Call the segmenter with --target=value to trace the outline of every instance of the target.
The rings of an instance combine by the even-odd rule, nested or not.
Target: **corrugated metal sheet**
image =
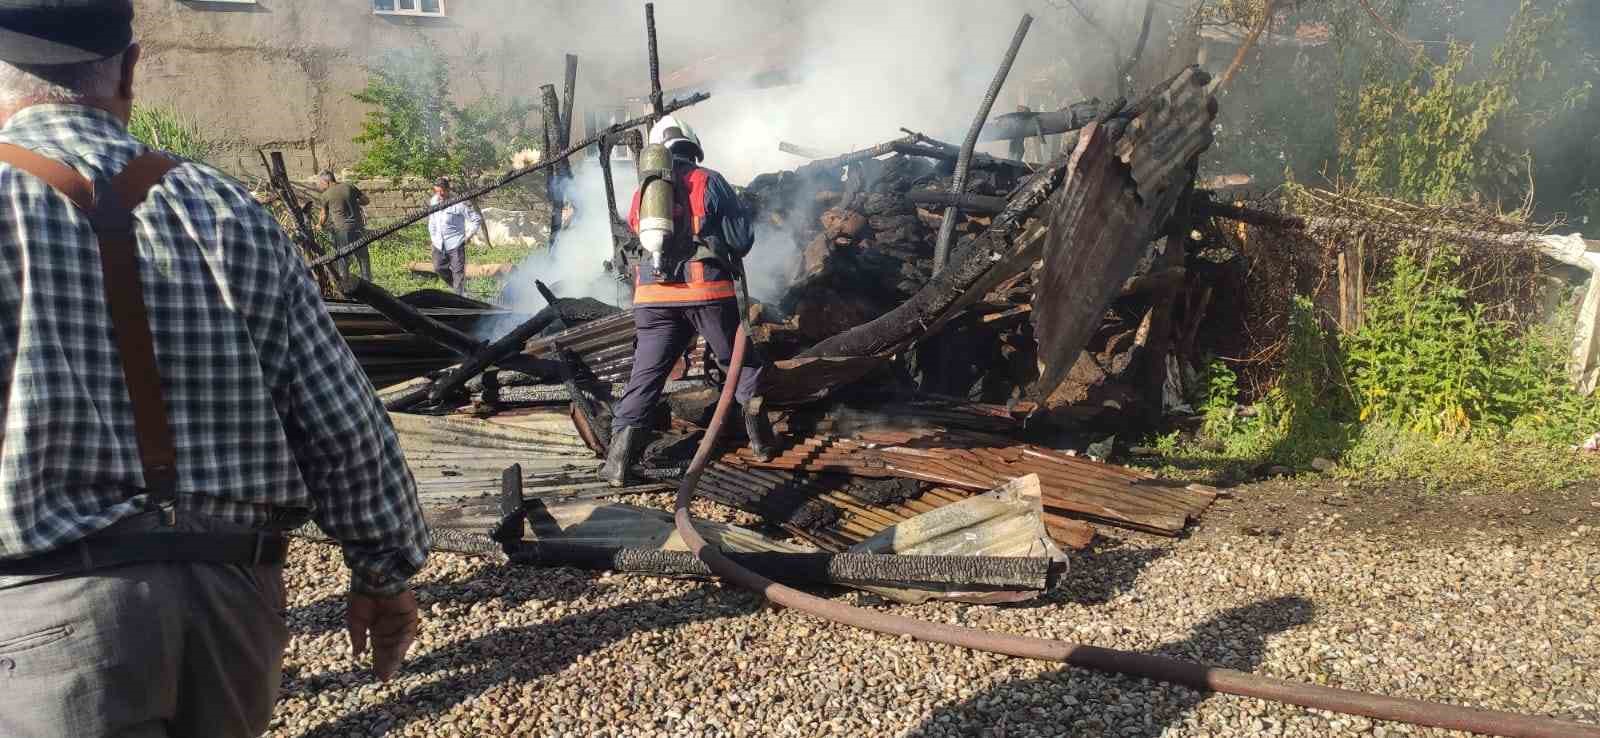
[[[1011,481],[996,489],[907,519],[850,548],[850,552],[912,555],[980,556],[1047,558],[1065,566],[1067,560],[1062,550],[1051,540],[1044,523],[1043,497],[1038,475],[1028,475]],[[965,592],[957,590],[935,591],[926,589],[872,588],[876,592],[903,602],[920,602],[931,598],[980,603],[1017,602],[1037,597],[1040,592]]]

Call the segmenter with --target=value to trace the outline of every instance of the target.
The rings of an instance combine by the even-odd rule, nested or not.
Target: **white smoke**
[[[626,291],[604,268],[605,262],[612,258],[613,246],[603,178],[598,159],[573,157],[573,178],[565,182],[560,195],[571,203],[570,221],[564,222],[551,247],[534,251],[518,265],[506,283],[499,302],[512,310],[514,315],[479,326],[478,333],[491,340],[511,331],[518,322],[546,307],[546,302],[535,286],[535,280],[542,281],[557,298],[592,298],[619,306],[626,297]],[[624,215],[630,201],[634,177],[629,166],[619,161],[612,166],[617,178],[618,207]]]
[[[804,4],[745,3],[740,0],[658,0],[656,12],[665,85],[672,86],[671,71],[691,64],[710,69],[710,81],[667,92],[673,96],[708,90],[713,99],[675,114],[697,130],[706,153],[704,165],[723,173],[733,185],[744,185],[761,173],[796,168],[806,160],[777,150],[784,140],[832,156],[903,136],[902,125],[959,145],[1024,11],[1039,15],[991,114],[1012,112],[1041,70],[1058,66],[1070,48],[1074,57],[1096,57],[1103,52],[1065,42],[1060,8],[1032,0],[973,3],[960,0],[817,0]],[[531,282],[541,278],[560,297],[593,297],[620,306],[623,295],[601,266],[612,255],[598,166],[590,160],[579,166],[573,192],[577,213],[552,250],[536,252],[513,274],[512,308],[527,314],[545,306]],[[560,21],[571,26],[554,35],[581,57],[585,87],[602,76],[608,87],[593,100],[580,95],[580,102],[615,105],[617,90],[645,93],[642,10],[633,2],[601,0]],[[791,235],[763,222],[757,224],[757,242],[746,264],[752,297],[766,303],[780,297],[794,274],[800,248]],[[1110,0],[1084,0],[1103,19],[1121,19],[1123,29],[1138,8]],[[776,61],[792,84],[757,90],[750,81]],[[618,201],[630,202],[635,179],[630,162],[616,163]],[[762,40],[785,39],[779,54]],[[989,144],[983,150],[1004,154],[1004,144]],[[502,334],[510,325],[490,329]]]

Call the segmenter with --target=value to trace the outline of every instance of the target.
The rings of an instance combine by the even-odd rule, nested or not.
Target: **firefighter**
[[[612,439],[600,476],[613,487],[626,485],[648,439],[647,418],[659,400],[670,371],[698,332],[725,371],[741,319],[734,279],[754,241],[750,216],[723,175],[697,164],[705,157],[699,139],[688,125],[667,115],[654,126],[640,162],[641,185],[634,195],[629,221],[648,254],[635,268],[634,318],[636,334],[632,371],[624,393],[613,409]],[[747,349],[735,396],[740,405],[751,450],[761,459],[770,459],[776,450],[773,432],[756,392],[764,362],[753,350]]]

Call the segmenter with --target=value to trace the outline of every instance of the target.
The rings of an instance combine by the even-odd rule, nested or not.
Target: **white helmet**
[[[667,115],[658,121],[650,132],[649,144],[661,144],[673,151],[678,144],[686,143],[692,145],[694,150],[693,156],[696,161],[704,160],[703,148],[698,137],[689,125],[678,120],[673,115]]]

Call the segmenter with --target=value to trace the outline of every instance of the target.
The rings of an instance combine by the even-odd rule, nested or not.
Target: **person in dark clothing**
[[[622,396],[613,409],[612,440],[599,475],[612,486],[623,486],[631,480],[631,467],[638,462],[649,434],[644,424],[658,401],[671,370],[698,332],[723,369],[727,369],[736,332],[741,322],[734,278],[737,262],[755,243],[750,216],[729,183],[718,172],[698,165],[704,153],[694,131],[671,116],[666,116],[651,131],[651,144],[662,144],[671,152],[674,199],[673,234],[663,247],[660,271],[649,260],[636,265],[633,315],[636,333],[632,372]],[[753,348],[748,348],[734,397],[741,405],[751,449],[762,459],[775,454],[776,439],[757,393],[765,362]],[[642,187],[634,196],[629,225],[639,231]]]
[[[359,240],[364,234],[364,206],[370,203],[369,198],[354,185],[338,182],[332,171],[323,171],[318,178],[318,193],[314,196],[322,206],[322,225],[329,229],[335,250],[339,250]],[[363,247],[353,255],[359,264],[363,279],[372,280],[372,274],[368,247]],[[349,273],[349,259],[343,259],[336,263],[341,278]]]

